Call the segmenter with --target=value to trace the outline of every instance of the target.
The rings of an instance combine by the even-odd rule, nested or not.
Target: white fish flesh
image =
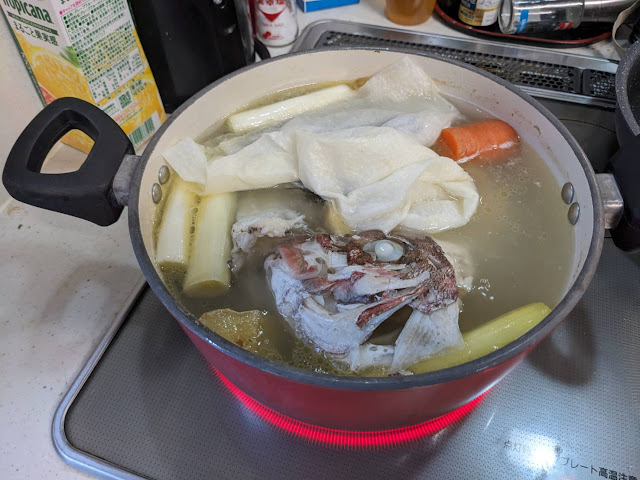
[[[413,363],[447,348],[458,346],[461,338],[458,326],[457,286],[453,267],[437,243],[429,237],[388,236],[380,231],[368,231],[353,235],[316,234],[311,238],[296,238],[281,244],[276,253],[268,257],[265,263],[269,283],[279,312],[294,329],[299,336],[353,370],[371,366],[386,366],[392,371],[401,371]],[[377,327],[405,304],[415,309],[394,346],[378,346],[365,343]],[[384,262],[375,254],[386,250],[388,241],[403,251],[399,259]],[[378,242],[384,242],[384,248],[371,248]]]
[[[267,189],[243,195],[240,199],[235,222],[231,228],[231,235],[233,243],[231,265],[233,272],[239,271],[247,256],[253,249],[258,239],[264,237],[278,238],[285,237],[294,233],[300,233],[308,230],[305,217],[306,206],[309,201],[303,192],[297,189],[291,191],[293,195],[287,196],[299,208],[293,208],[279,195],[277,190]]]

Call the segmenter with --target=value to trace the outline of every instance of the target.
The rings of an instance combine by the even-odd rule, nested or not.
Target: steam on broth
[[[463,337],[451,340],[451,345],[431,357],[450,356],[466,341],[466,334],[490,325],[494,319],[525,305],[532,304],[553,307],[558,303],[565,290],[572,263],[573,231],[560,207],[558,185],[551,172],[532,147],[522,141],[519,149],[501,161],[477,162],[471,161],[459,164],[472,179],[480,199],[473,215],[463,226],[427,235],[437,242],[452,261],[461,302],[457,324]],[[297,226],[283,236],[250,238],[255,242],[247,251],[234,252],[232,267],[241,258],[237,271],[231,271],[231,286],[223,294],[191,296],[184,293],[185,266],[169,263],[160,265],[163,278],[172,293],[196,317],[227,339],[275,361],[319,372],[349,375],[384,375],[390,372],[388,363],[376,364],[376,360],[353,371],[339,357],[302,338],[280,312],[274,298],[277,289],[268,282],[274,270],[265,269],[265,261],[276,253],[284,242],[303,242],[295,245],[308,245],[317,233],[337,234],[335,219],[337,217],[333,205],[315,193],[288,181],[268,188],[234,191],[234,200],[238,213],[267,208],[271,212],[296,212],[304,216],[304,223],[296,224],[293,217],[288,220]],[[372,350],[381,356],[380,350],[394,345],[414,310],[410,305],[405,305],[376,327],[368,339],[369,356]],[[455,126],[492,118],[490,113],[456,99],[448,99],[461,113],[450,124]],[[338,84],[336,83],[306,86],[271,95],[249,107],[265,106]],[[400,225],[385,235],[379,241],[389,241],[403,248],[405,253],[413,248],[411,239],[419,236]],[[197,139],[209,157],[214,154],[223,140],[234,137],[224,128]],[[539,322],[549,310],[545,306],[518,311],[518,314],[501,320],[509,324],[529,321],[534,315]],[[434,369],[429,366],[429,357],[401,369],[401,374]],[[333,254],[351,253],[338,237],[331,238]],[[155,223],[154,235],[157,240],[166,203],[160,209]],[[193,244],[198,225],[189,225],[188,242]],[[496,339],[488,348],[499,347],[516,338]],[[361,79],[349,85],[355,89],[364,84]],[[358,252],[373,248],[368,244],[358,246]],[[199,210],[199,201],[196,199],[191,209]],[[337,275],[329,268],[326,278]],[[457,273],[462,272],[469,277],[468,282]],[[233,312],[252,312],[243,316]],[[207,312],[221,311],[222,313],[207,315]]]

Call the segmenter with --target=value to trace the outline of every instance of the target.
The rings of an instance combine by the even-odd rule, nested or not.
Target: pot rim
[[[215,348],[234,359],[267,373],[294,381],[322,387],[350,390],[392,390],[426,386],[456,380],[488,369],[509,359],[534,346],[555,328],[575,306],[587,288],[596,270],[604,241],[604,220],[602,203],[594,171],[581,147],[561,122],[536,100],[520,89],[489,73],[458,61],[441,58],[431,54],[419,53],[400,48],[352,47],[325,48],[287,54],[250,65],[220,79],[198,92],[177,109],[156,133],[140,158],[132,179],[129,206],[129,229],[135,254],[148,283],[169,312],[189,330]],[[404,376],[378,377],[344,376],[314,372],[266,359],[242,348],[211,331],[198,322],[195,316],[186,310],[170,292],[156,270],[143,243],[138,208],[142,176],[150,155],[159,140],[175,118],[210,91],[222,83],[230,81],[237,75],[269,63],[303,55],[324,54],[336,51],[386,51],[426,57],[454,65],[474,72],[490,79],[519,96],[539,110],[563,136],[575,153],[585,173],[591,194],[594,217],[593,232],[585,261],[573,284],[559,303],[544,320],[516,340],[489,354],[460,365],[437,371]]]
[[[616,72],[615,83],[617,106],[626,124],[629,131],[635,136],[640,135],[640,119],[637,119],[632,111],[630,102],[629,79],[630,72],[635,63],[640,62],[640,43],[635,43],[629,47],[619,64]]]

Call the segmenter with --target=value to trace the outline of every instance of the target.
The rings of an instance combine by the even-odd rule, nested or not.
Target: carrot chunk
[[[440,136],[433,148],[440,155],[449,157],[460,163],[472,160],[480,162],[491,162],[505,160],[516,151],[519,146],[519,138],[517,133],[507,122],[492,119],[480,121],[466,125],[447,128],[442,131]]]

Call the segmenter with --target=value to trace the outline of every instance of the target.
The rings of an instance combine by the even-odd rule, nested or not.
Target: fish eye
[[[388,262],[400,260],[404,253],[404,247],[398,243],[388,240],[380,240],[366,244],[363,249],[366,252],[375,254],[377,260]]]

